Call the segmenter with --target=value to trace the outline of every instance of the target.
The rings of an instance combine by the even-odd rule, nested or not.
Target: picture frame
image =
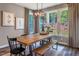
[[[23,30],[24,28],[24,18],[22,17],[16,17],[15,23],[16,21],[15,26],[15,28],[18,30]]]
[[[2,26],[14,26],[15,24],[15,19],[14,14],[9,12],[3,11],[2,12]]]

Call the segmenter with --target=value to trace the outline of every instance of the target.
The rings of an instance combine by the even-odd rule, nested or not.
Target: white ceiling
[[[36,10],[37,8],[37,3],[16,3],[16,4],[21,6],[24,7],[34,10]],[[62,3],[38,3],[38,9],[42,9],[45,8],[53,6],[60,4]],[[41,6],[42,4],[42,8]]]

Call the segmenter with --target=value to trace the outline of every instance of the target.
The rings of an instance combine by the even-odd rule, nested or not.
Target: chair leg
[[[44,56],[43,54],[42,56]]]
[[[34,50],[35,47],[33,43],[32,47]]]
[[[42,42],[40,40],[40,45],[42,45]]]
[[[12,56],[12,53],[10,53],[10,56]]]
[[[17,54],[14,55],[17,56]]]
[[[33,44],[33,49],[36,48],[36,43]]]
[[[35,49],[37,47],[35,42]]]
[[[24,57],[26,55],[26,51],[24,51]]]
[[[44,40],[40,41],[42,46],[44,44]]]
[[[19,57],[21,54],[22,53],[19,53]]]
[[[58,48],[58,42],[56,45],[56,51]]]
[[[36,52],[35,55],[36,56],[37,56]]]

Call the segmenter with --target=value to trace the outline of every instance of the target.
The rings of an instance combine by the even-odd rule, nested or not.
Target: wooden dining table
[[[51,34],[41,35],[38,33],[39,34],[34,34],[23,36],[21,36],[17,37],[17,41],[20,43],[26,45],[24,46],[29,46],[29,49],[30,55],[33,55],[32,50],[33,48],[32,47],[33,43],[40,42],[38,41],[46,40],[46,39],[50,41],[50,39],[51,39],[53,35]]]

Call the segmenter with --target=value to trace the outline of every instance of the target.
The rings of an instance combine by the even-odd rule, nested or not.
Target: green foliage
[[[64,10],[63,12],[62,10],[61,17],[61,21],[60,19],[61,24],[65,24],[68,20],[68,10]]]

